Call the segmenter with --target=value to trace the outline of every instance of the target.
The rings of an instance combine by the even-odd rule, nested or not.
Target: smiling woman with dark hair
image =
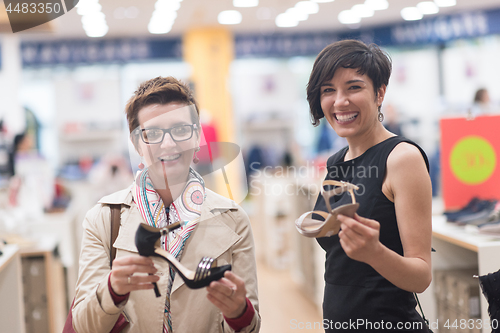
[[[416,303],[413,293],[423,292],[431,283],[431,186],[426,155],[420,147],[413,142],[390,132],[384,128],[381,110],[391,72],[391,59],[375,44],[367,45],[357,40],[343,40],[327,46],[316,58],[307,88],[307,95],[313,124],[317,125],[323,117],[338,135],[347,139],[348,145],[329,158],[327,164],[328,172],[314,210],[301,216],[296,223],[299,232],[306,236],[315,237],[326,253],[323,313],[326,331],[391,332],[428,332],[422,317],[415,310]],[[348,172],[352,169],[373,171],[369,173]]]

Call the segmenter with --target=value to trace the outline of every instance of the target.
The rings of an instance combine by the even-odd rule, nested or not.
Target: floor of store
[[[262,320],[262,324],[260,333],[278,333],[295,332],[305,330],[310,333],[323,333],[324,331],[320,326],[322,319],[321,311],[305,294],[298,284],[294,282],[290,273],[287,269],[280,270],[270,267],[261,259],[257,259],[258,290],[259,296],[260,313]],[[258,238],[260,234],[254,231],[255,244],[263,243]],[[253,213],[250,209],[249,213]]]
[[[300,331],[309,327],[306,331],[312,333],[324,332],[324,329],[319,328],[322,318],[320,310],[304,294],[296,283],[292,280],[289,272],[285,270],[279,271],[268,267],[265,263],[257,262],[260,312],[262,319],[261,333],[280,333]]]

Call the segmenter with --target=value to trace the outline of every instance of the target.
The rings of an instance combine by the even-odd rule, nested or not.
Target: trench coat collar
[[[235,204],[235,202],[220,195],[212,191],[207,188],[206,190],[207,194],[207,198],[203,205],[202,210],[202,215],[205,213],[215,211],[223,212],[232,209],[239,209],[239,206]],[[135,205],[133,198],[132,191],[134,190],[135,182],[127,188],[123,190],[115,192],[112,194],[105,196],[98,201],[98,203],[105,204],[120,204],[130,206]]]

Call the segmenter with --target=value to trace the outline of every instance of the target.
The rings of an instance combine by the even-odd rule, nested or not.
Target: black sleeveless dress
[[[415,308],[416,302],[412,293],[398,288],[379,274],[369,265],[349,258],[341,247],[338,235],[316,239],[326,252],[325,275],[325,287],[323,307],[323,326],[327,332],[341,331],[364,332],[386,332],[390,331],[405,332],[428,332],[425,323]],[[419,148],[428,169],[429,165],[425,152],[415,143],[400,136],[394,136],[370,148],[354,160],[343,161],[349,147],[342,149],[328,159],[327,166],[328,173],[326,179],[331,180],[346,181],[359,186],[359,190],[355,191],[356,199],[360,206],[357,212],[360,216],[373,219],[380,223],[380,240],[385,246],[403,256],[403,250],[397,223],[394,204],[382,193],[382,186],[386,172],[387,158],[396,145],[402,142],[407,142]],[[332,209],[340,205],[351,203],[351,196],[346,192],[330,199]],[[314,210],[327,211],[323,197],[319,195]]]

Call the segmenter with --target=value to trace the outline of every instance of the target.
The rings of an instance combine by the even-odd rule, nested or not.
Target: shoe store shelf
[[[433,216],[433,223],[432,245],[436,252],[432,254],[432,266],[434,272],[442,270],[461,270],[472,269],[479,275],[484,275],[497,271],[500,267],[500,237],[491,236],[477,233],[477,229],[465,226],[458,226],[452,223],[448,223],[445,216],[438,213]],[[434,274],[434,278],[429,288],[420,296],[422,305],[425,313],[431,323],[436,323],[438,319],[438,306],[435,295],[436,287],[436,274]],[[484,296],[480,292],[480,304],[481,318],[476,320],[475,323],[482,323],[475,326],[482,326],[481,332],[491,332],[485,323],[489,323],[490,319],[487,311],[488,305],[487,301]],[[443,328],[442,317],[439,321],[439,327]]]
[[[0,256],[0,326],[3,332],[18,332],[22,333],[26,332],[23,299],[22,276],[20,253],[18,245],[6,245],[2,250]]]
[[[433,236],[444,241],[478,253],[481,247],[497,247],[500,251],[500,236],[491,236],[478,233],[475,227],[463,226],[458,226],[447,222],[445,215],[433,216]],[[497,265],[497,271],[499,267]]]

